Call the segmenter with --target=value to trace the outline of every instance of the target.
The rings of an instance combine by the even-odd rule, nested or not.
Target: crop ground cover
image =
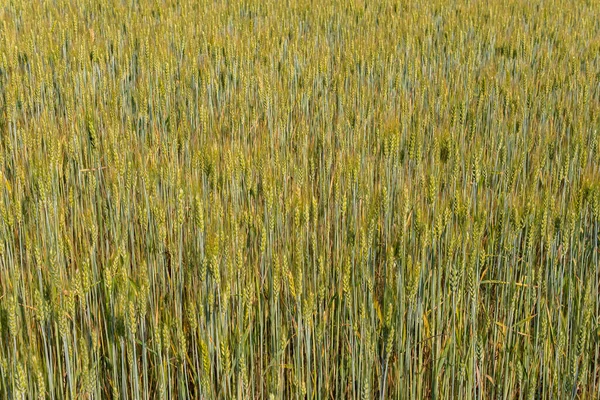
[[[595,1],[331,1],[54,0],[28,1],[0,0],[0,398],[15,399],[271,398],[276,399],[592,399],[600,397],[600,282],[598,237],[600,217],[600,8]]]

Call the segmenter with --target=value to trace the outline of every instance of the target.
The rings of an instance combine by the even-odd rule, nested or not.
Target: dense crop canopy
[[[284,399],[593,399],[600,394],[600,273],[599,268],[600,186],[600,8],[596,1],[510,0],[505,1],[129,0],[0,0],[0,398],[101,399],[193,398]]]

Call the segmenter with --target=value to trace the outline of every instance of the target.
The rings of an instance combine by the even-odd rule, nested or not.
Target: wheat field
[[[0,399],[600,399],[600,4],[587,0],[427,1],[311,0],[0,0]]]

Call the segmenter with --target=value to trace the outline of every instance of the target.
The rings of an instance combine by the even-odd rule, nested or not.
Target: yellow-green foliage
[[[83,398],[464,399],[596,399],[600,390],[599,230],[600,226],[600,10],[596,1],[518,0],[498,1],[136,0],[0,0],[0,398]]]

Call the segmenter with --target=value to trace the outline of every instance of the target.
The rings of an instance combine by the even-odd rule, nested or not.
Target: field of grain
[[[0,399],[596,399],[600,397],[600,6],[593,1],[301,0],[0,0]]]

